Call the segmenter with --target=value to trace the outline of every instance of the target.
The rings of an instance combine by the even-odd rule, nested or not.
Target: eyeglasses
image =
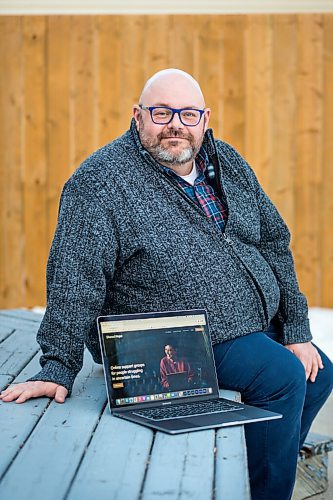
[[[175,113],[177,113],[181,123],[186,126],[196,126],[200,123],[201,118],[205,111],[204,109],[182,108],[178,109],[174,108],[157,106],[148,106],[138,105],[141,109],[149,111],[153,123],[160,125],[165,125],[170,123],[173,119]]]

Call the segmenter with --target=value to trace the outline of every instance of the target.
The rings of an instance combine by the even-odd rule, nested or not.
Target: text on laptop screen
[[[116,320],[105,318],[100,323],[102,346],[104,352],[106,364],[105,368],[109,376],[107,381],[112,387],[112,401],[115,406],[131,405],[177,398],[189,398],[195,396],[211,394],[216,386],[216,381],[212,367],[212,354],[205,314],[189,314],[180,316],[160,317],[152,317]]]

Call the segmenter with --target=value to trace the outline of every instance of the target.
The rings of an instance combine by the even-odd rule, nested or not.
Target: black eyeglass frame
[[[173,108],[166,106],[146,106],[139,104],[139,107],[144,110],[148,110],[150,112],[151,120],[152,120],[154,124],[161,125],[168,125],[173,119],[175,114],[178,114],[179,119],[182,124],[187,127],[192,127],[197,126],[200,122],[202,117],[205,112],[206,109],[188,108]],[[156,109],[166,109],[171,111],[172,113],[170,120],[166,122],[162,123],[155,122],[153,118],[153,111]],[[181,117],[181,112],[186,110],[191,111],[195,111],[200,113],[199,119],[197,123],[196,124],[192,124],[184,123]]]

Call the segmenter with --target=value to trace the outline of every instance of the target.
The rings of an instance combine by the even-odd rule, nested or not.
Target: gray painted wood
[[[32,358],[39,350],[39,346],[36,341],[35,336],[30,334],[24,330],[18,329],[3,342],[2,341],[0,352],[0,374],[16,376],[22,369]]]
[[[216,444],[216,479],[215,484],[216,496],[216,500],[239,500],[251,500],[250,492],[248,472],[246,446],[244,430],[244,426],[235,426],[221,429],[217,431]],[[219,390],[220,396],[221,397],[241,402],[241,397],[239,392],[227,390]]]
[[[9,468],[1,483],[1,500],[9,500],[16,498],[23,500],[58,500],[64,497],[96,426],[102,410],[106,402],[106,396],[104,379],[99,367],[87,356],[86,362],[75,383],[72,397],[68,398],[64,404],[59,404],[52,401],[39,421],[33,431]]]
[[[1,391],[8,386],[8,384],[12,382],[13,378],[13,376],[2,374],[4,375],[0,375],[0,391]]]
[[[214,452],[215,430],[208,430],[172,436],[157,432],[152,452],[143,491],[142,500],[149,500],[158,498],[184,500],[189,498],[200,500],[211,500],[213,492],[214,466]]]
[[[40,323],[36,321],[30,321],[26,319],[22,318],[17,318],[5,315],[0,315],[0,323],[2,327],[3,328],[7,328],[11,327],[13,329],[21,328],[27,332],[34,333],[38,332],[39,325]]]
[[[229,428],[218,431],[214,489],[215,430],[210,430],[174,436],[156,433],[155,441],[151,430],[111,416],[108,407],[103,412],[106,402],[105,382],[101,368],[93,363],[88,353],[85,357],[84,367],[75,382],[72,396],[62,405],[45,398],[32,399],[21,405],[0,402],[0,425],[1,437],[0,476],[4,475],[0,487],[2,500],[17,498],[21,500],[65,500],[74,500],[96,498],[134,500],[138,499],[149,500],[160,496],[174,500],[190,499],[211,500],[215,488],[216,500],[248,500],[249,496],[244,435],[242,427]],[[39,353],[28,362],[39,348],[35,338],[41,316],[29,319],[30,312],[13,310],[0,315],[0,331],[9,332],[0,349],[0,384],[6,384],[16,375],[14,383],[24,381],[39,370]],[[235,398],[235,393],[221,390],[221,397]]]
[[[221,429],[217,431],[216,446],[216,473],[215,496],[215,500],[250,500],[249,481],[248,474],[246,448],[243,426],[236,426]]]
[[[219,396],[222,398],[224,398],[239,402],[241,402],[241,400],[240,393],[238,392],[224,389],[220,389],[219,392]]]
[[[17,404],[14,402],[6,402],[0,401],[1,435],[0,472],[0,478],[2,476],[9,465],[19,451],[36,424],[42,415],[49,402],[49,398],[38,398],[27,401],[23,404]],[[36,373],[39,369],[39,354],[37,354],[14,381],[16,383],[22,382]]]
[[[40,349],[37,353],[27,365],[23,367],[23,368],[20,372],[16,377],[14,381],[14,383],[19,383],[24,382],[29,378],[39,372],[41,368],[39,361],[41,353]]]
[[[153,431],[148,429],[112,416],[107,406],[90,443],[72,487],[66,500],[81,500],[85,498],[95,498],[99,500],[128,499],[134,500],[139,498],[140,492],[153,439]]]
[[[0,343],[5,339],[11,334],[16,330],[14,328],[10,326],[6,326],[1,323],[1,318],[0,321]]]
[[[1,310],[0,314],[0,318],[4,316],[7,317],[12,317],[16,319],[20,318],[29,321],[40,323],[43,317],[43,314],[38,313],[31,311],[23,309],[9,309],[5,310]]]

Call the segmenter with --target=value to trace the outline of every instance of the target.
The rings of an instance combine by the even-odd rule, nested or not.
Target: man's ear
[[[133,108],[133,115],[136,125],[137,130],[139,131],[139,118],[141,111],[140,107],[138,105],[134,105]]]
[[[204,131],[205,133],[208,127],[209,122],[211,113],[211,109],[209,108],[205,108],[204,121]]]

